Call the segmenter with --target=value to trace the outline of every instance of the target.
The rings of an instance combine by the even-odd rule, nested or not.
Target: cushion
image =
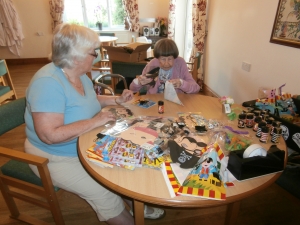
[[[0,86],[0,95],[4,95],[5,94],[11,90],[9,86]]]
[[[15,100],[0,106],[0,122],[1,126],[0,127],[0,135],[1,135],[12,129],[13,129],[19,126],[25,122],[24,117],[26,102],[25,98],[21,98],[16,100]]]
[[[12,177],[18,179],[40,186],[42,186],[42,180],[37,176],[36,176],[27,163],[22,162],[14,160],[11,160],[5,164],[0,168],[2,172],[4,175]],[[54,186],[54,190],[57,192],[60,188]]]

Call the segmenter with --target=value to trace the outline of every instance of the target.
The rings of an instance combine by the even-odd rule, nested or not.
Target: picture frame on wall
[[[300,48],[300,1],[298,0],[293,1],[287,0],[279,0],[276,14],[273,26],[270,42],[273,43],[284,45],[292,47]]]

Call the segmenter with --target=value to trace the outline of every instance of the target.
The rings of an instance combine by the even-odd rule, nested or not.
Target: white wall
[[[49,1],[47,0],[28,0],[24,1],[16,0],[12,0],[21,21],[24,38],[22,42],[23,45],[20,50],[21,58],[36,58],[47,57],[50,52],[50,45],[52,36],[51,21]],[[0,47],[0,58],[10,59],[19,57],[13,54],[9,51],[7,47]],[[44,36],[38,36],[36,33],[39,32],[43,32]]]
[[[23,39],[22,44],[23,45],[20,51],[21,56],[19,57],[13,54],[9,51],[7,47],[0,47],[0,58],[6,59],[23,58],[43,58],[48,57],[50,51],[52,35],[51,20],[50,11],[49,0],[12,0],[21,21],[23,33],[25,38]],[[168,17],[168,6],[169,0],[139,0],[139,14],[140,18],[147,18]],[[126,38],[125,32],[120,32],[120,40],[117,42],[125,42],[124,38]],[[131,37],[133,33],[129,32],[128,36],[128,42],[131,42]],[[44,36],[38,36],[36,32],[43,32]]]
[[[169,6],[169,0],[138,0],[139,8],[139,17],[143,19],[147,18],[151,18],[164,17],[168,18]],[[153,27],[153,23],[140,22],[140,32],[142,35],[142,27],[145,26]]]
[[[258,97],[258,88],[263,86],[277,88],[286,82],[286,84],[282,91],[293,94],[300,94],[300,90],[299,86],[300,80],[300,49],[271,43],[269,42],[271,34],[278,3],[278,0],[253,0],[249,1],[233,0],[209,0],[208,34],[206,46],[205,77],[205,84],[218,94],[233,97],[237,103],[241,103],[245,101],[254,99]],[[243,60],[251,64],[251,69],[249,73],[241,69]]]

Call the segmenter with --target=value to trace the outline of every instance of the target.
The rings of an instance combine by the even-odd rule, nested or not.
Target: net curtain
[[[24,35],[23,37],[21,22],[20,22],[18,14],[11,0],[1,0],[0,3],[0,46],[5,46],[9,48],[10,52],[11,52],[16,55],[20,56],[20,51],[19,51],[22,46],[22,39],[24,39]]]

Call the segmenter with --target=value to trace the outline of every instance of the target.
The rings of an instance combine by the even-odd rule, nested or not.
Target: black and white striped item
[[[260,138],[261,136],[262,127],[265,127],[266,126],[266,122],[265,121],[261,121],[258,125],[256,136]]]
[[[273,130],[273,132],[271,138],[271,142],[274,143],[278,143],[279,139],[280,135],[281,137],[282,132],[282,128],[278,127],[274,127]]]
[[[260,142],[265,143],[269,142],[268,141],[269,135],[269,128],[266,126],[265,126],[261,128],[261,133]]]

